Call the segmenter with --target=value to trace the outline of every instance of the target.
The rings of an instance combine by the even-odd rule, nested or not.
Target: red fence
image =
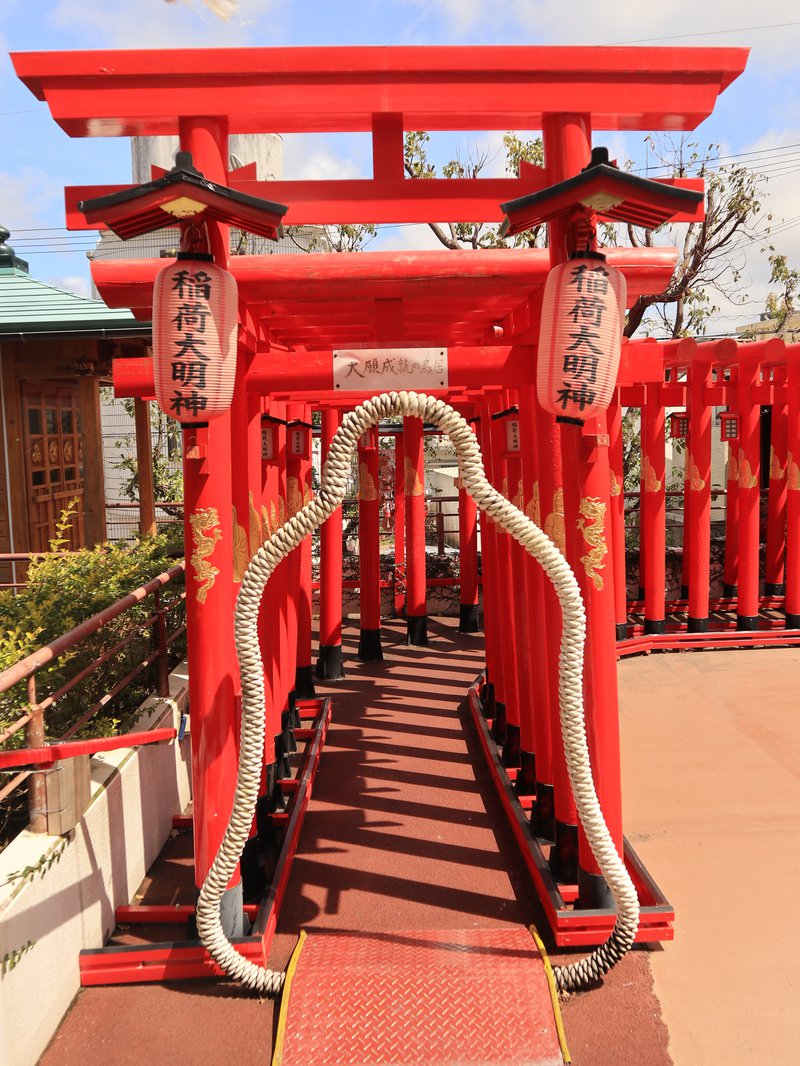
[[[638,409],[641,414],[641,484],[633,498],[639,510],[639,594],[628,598],[628,613],[640,614],[643,632],[653,634],[664,632],[676,612],[685,616],[683,623],[688,632],[701,633],[727,624],[712,616],[721,610],[736,613],[735,628],[748,632],[775,624],[763,615],[765,608],[785,611],[785,628],[797,628],[800,621],[800,482],[797,463],[800,456],[800,402],[798,374],[800,347],[775,338],[742,345],[730,339],[704,343],[687,340],[668,346],[662,380],[619,388],[619,406]],[[676,493],[666,490],[665,442],[669,432],[683,445],[683,492]],[[712,445],[721,439],[727,448],[725,488],[712,485]],[[682,545],[669,549],[666,538],[671,506],[682,500]],[[667,597],[666,559],[679,555],[680,594]],[[712,598],[712,564],[715,545],[724,571],[722,587]],[[712,512],[724,500],[724,537],[713,537]],[[614,472],[621,485],[624,473],[617,454]],[[615,568],[615,579],[621,591],[626,575]],[[616,535],[623,537],[618,517]]]
[[[0,746],[24,728],[26,748],[44,748],[46,740],[45,714],[60,699],[100,668],[140,639],[142,627],[151,630],[151,649],[132,669],[80,715],[57,740],[68,741],[128,686],[154,664],[155,668],[155,692],[160,695],[169,695],[169,648],[186,630],[183,622],[168,633],[167,616],[185,597],[183,590],[166,602],[161,591],[184,573],[185,565],[181,562],[7,669],[0,674],[0,696],[24,682],[27,690],[27,711],[0,734]],[[144,620],[138,621],[135,630],[80,669],[61,686],[41,699],[37,691],[36,673],[77,647],[89,637],[146,600],[152,600],[152,610]],[[29,795],[30,829],[45,832],[46,822],[43,772],[35,768],[17,773],[0,789],[1,802],[27,779]]]

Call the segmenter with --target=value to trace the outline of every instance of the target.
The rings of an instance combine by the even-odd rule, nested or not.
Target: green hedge
[[[64,533],[73,514],[68,510],[62,517],[59,533],[51,544],[53,551],[33,557],[28,569],[27,586],[16,593],[0,592],[0,672],[172,567],[182,556],[182,542],[171,532],[120,545],[107,544],[60,555]],[[47,739],[58,738],[153,649],[151,629],[143,624],[153,610],[153,597],[149,597],[36,673],[37,699],[41,700],[57,690],[83,668],[130,635],[132,642],[44,712]],[[153,688],[156,672],[154,663],[112,700],[77,733],[77,737],[109,736],[126,731],[133,722],[138,706]],[[22,683],[0,695],[0,731],[4,731],[28,709],[26,686]],[[169,633],[185,618],[182,603],[171,610],[166,621]],[[182,591],[182,580],[170,582],[162,592],[163,603],[170,602]],[[170,648],[170,666],[175,665],[185,653],[185,640],[178,640]],[[3,748],[25,747],[24,728],[4,743]],[[0,813],[0,837],[11,810],[4,806]],[[0,774],[0,785],[9,777]]]

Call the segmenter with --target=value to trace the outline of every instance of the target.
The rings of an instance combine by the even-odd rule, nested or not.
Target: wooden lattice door
[[[79,392],[77,386],[38,384],[23,384],[22,395],[30,548],[34,551],[47,550],[56,530],[56,521],[72,499],[77,499],[76,511],[65,547],[78,548],[84,545],[83,441],[82,437]]]

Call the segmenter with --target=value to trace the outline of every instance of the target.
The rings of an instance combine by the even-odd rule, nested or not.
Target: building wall
[[[37,388],[50,385],[77,390],[82,426],[83,450],[83,493],[82,516],[84,542],[91,545],[106,538],[105,505],[99,412],[99,376],[111,353],[110,342],[49,336],[40,340],[4,341],[1,350],[3,437],[3,461],[0,465],[0,551],[10,551],[9,526],[13,528],[14,551],[27,552],[35,547],[31,541],[31,493],[26,466],[25,433],[22,391],[26,385]]]
[[[79,951],[103,946],[114,927],[116,907],[130,902],[171,831],[173,815],[183,811],[190,798],[189,736],[181,743],[157,744],[108,752],[91,759],[91,803],[73,831],[65,837],[23,832],[0,854],[0,959],[22,951],[15,966],[0,977],[0,1062],[5,1066],[33,1066],[47,1046],[80,987]],[[145,702],[137,729],[177,726],[186,705],[187,676],[185,664],[170,675],[171,698],[154,697]],[[28,879],[13,877],[14,872],[45,862],[54,853],[60,857],[50,867]]]
[[[8,467],[8,453],[6,443],[7,432],[5,404],[0,402],[0,553],[9,553],[15,550],[13,540],[11,526],[11,517],[8,491],[10,471]],[[5,584],[14,580],[14,569],[10,563],[0,563],[0,584]],[[0,401],[4,398],[4,382],[3,378],[4,364],[9,356],[3,350],[3,345],[0,345]]]

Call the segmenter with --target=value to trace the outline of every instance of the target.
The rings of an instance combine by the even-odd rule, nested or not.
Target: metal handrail
[[[168,649],[185,631],[185,622],[168,636],[165,620],[167,613],[185,598],[184,591],[165,604],[161,600],[161,589],[185,572],[185,562],[181,561],[73,628],[0,673],[0,695],[20,683],[26,682],[29,710],[0,735],[0,745],[24,727],[26,731],[26,748],[41,748],[45,746],[44,712],[60,698],[139,637],[136,631],[96,658],[56,691],[40,702],[37,696],[35,675],[41,669],[152,595],[154,599],[154,609],[138,628],[152,628],[156,647],[60,737],[60,742],[72,736],[151,664],[156,663],[156,694],[164,696],[169,694]],[[38,768],[18,774],[0,790],[1,801],[29,777],[29,795],[30,829],[35,832],[46,832],[44,775]]]

